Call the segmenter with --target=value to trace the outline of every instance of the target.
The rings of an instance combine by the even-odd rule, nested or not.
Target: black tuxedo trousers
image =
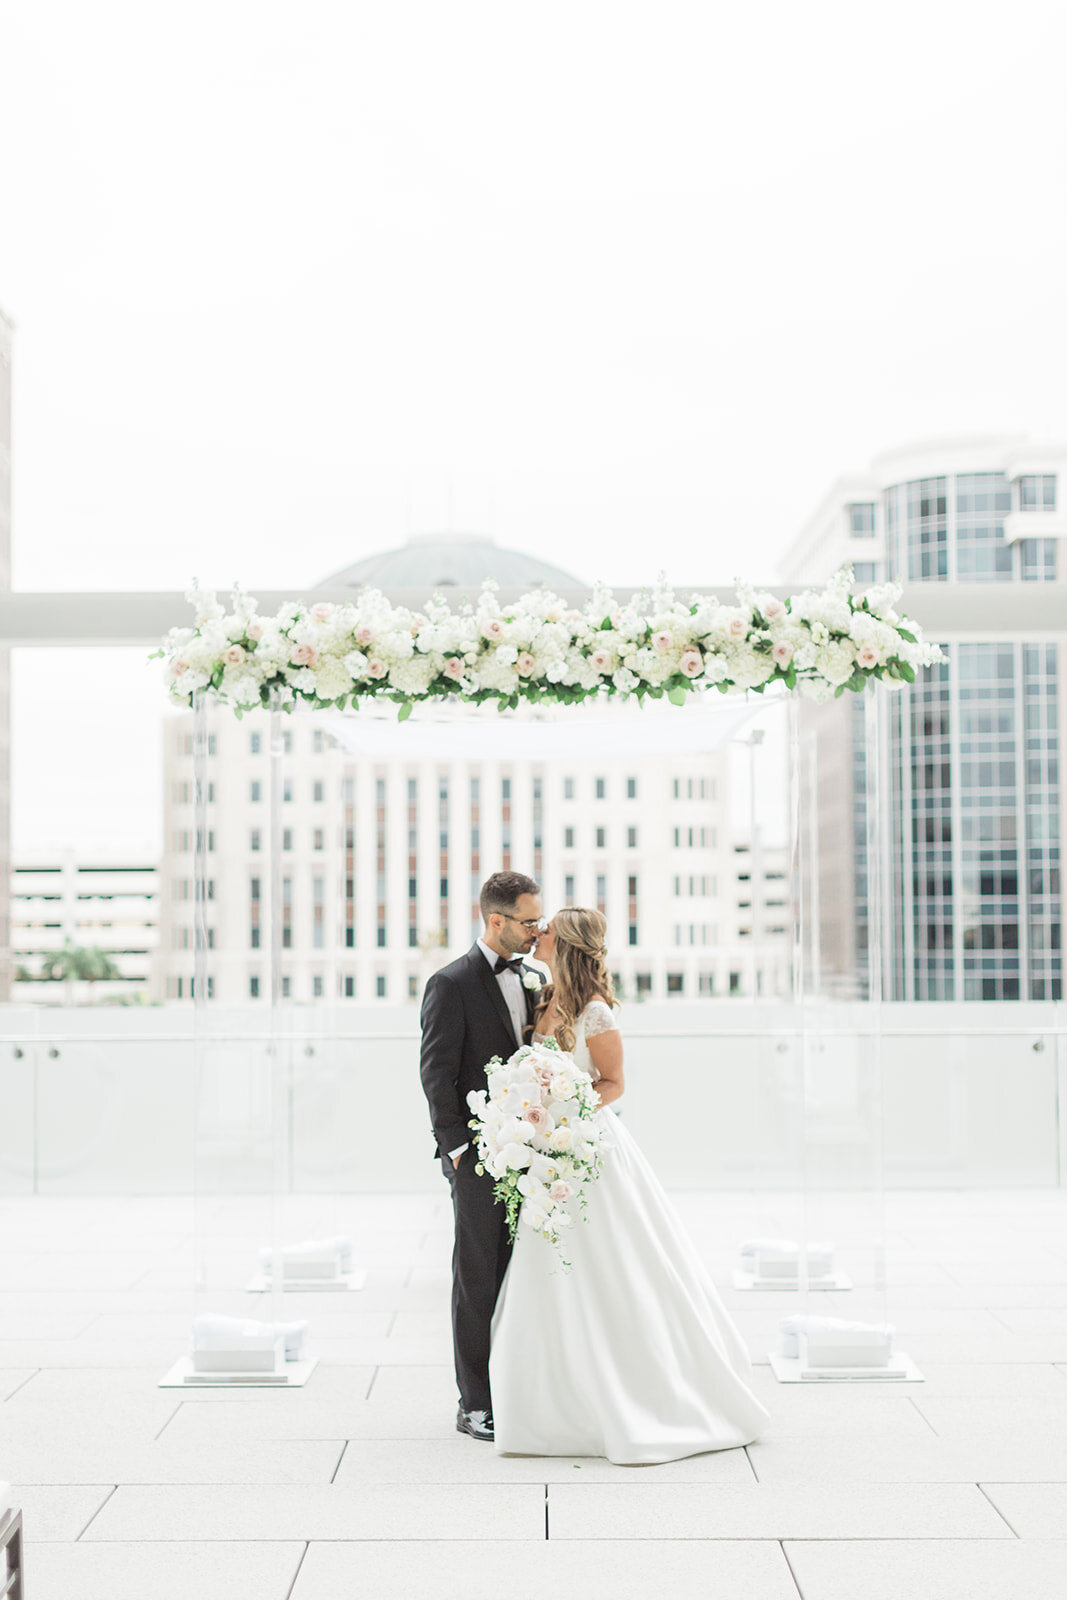
[[[452,1322],[456,1375],[461,1406],[466,1410],[492,1410],[489,1382],[490,1322],[512,1249],[504,1207],[493,1199],[494,1180],[486,1173],[479,1174],[466,1093],[487,1087],[485,1065],[494,1055],[506,1060],[517,1047],[512,1021],[494,972],[477,944],[468,953],[431,976],[423,996],[420,1075],[429,1106],[437,1156],[451,1188],[455,1225],[453,1257]],[[531,1016],[537,992],[524,988],[527,1022]],[[470,1140],[455,1169],[447,1152]]]

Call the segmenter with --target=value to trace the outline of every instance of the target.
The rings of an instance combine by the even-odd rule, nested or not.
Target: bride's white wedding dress
[[[658,1463],[753,1442],[770,1422],[769,1413],[748,1386],[750,1357],[673,1205],[622,1119],[604,1106],[595,1115],[608,1123],[612,1147],[563,1241],[571,1271],[562,1270],[555,1247],[521,1222],[491,1322],[490,1384],[496,1453],[603,1457],[620,1464]],[[607,1004],[593,1000],[576,1019],[574,1060],[595,1078],[586,1038],[618,1026]]]

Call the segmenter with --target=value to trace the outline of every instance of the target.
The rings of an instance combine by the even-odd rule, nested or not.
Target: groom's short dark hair
[[[535,880],[525,874],[509,871],[502,871],[493,874],[482,886],[480,893],[480,907],[483,920],[486,924],[493,912],[505,913],[511,910],[523,894],[535,895],[540,893],[541,887]]]

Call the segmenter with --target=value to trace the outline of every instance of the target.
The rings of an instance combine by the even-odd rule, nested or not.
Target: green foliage
[[[98,946],[75,946],[68,938],[61,950],[44,958],[41,975],[43,980],[64,982],[79,980],[91,983],[103,980],[113,980],[121,978],[122,974],[109,955]]]

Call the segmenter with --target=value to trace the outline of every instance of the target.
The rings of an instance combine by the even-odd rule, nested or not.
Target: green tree
[[[68,938],[60,951],[43,959],[42,976],[45,980],[65,982],[80,980],[91,984],[101,980],[119,979],[122,975],[109,955],[98,946],[76,946]]]

